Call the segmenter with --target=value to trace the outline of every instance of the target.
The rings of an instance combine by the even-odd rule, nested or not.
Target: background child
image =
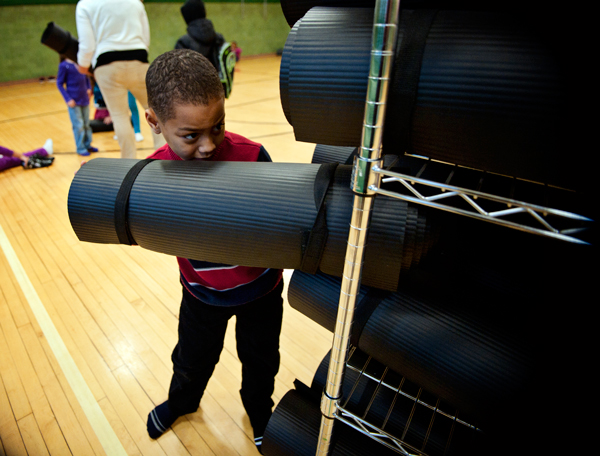
[[[67,58],[61,54],[56,84],[67,104],[72,125],[78,155],[89,156],[91,152],[97,152],[98,149],[91,146],[92,138],[92,131],[90,126],[89,101],[92,94],[91,86],[89,78],[79,72],[75,63]]]
[[[236,61],[239,61],[241,57],[242,50],[238,45],[236,41],[232,41],[231,44],[231,48],[235,54],[236,56]]]
[[[178,417],[196,411],[222,350],[228,320],[235,314],[237,349],[242,366],[241,398],[253,428],[256,445],[260,452],[263,434],[274,404],[271,398],[280,360],[279,345],[283,308],[283,283],[281,270],[216,264],[190,259],[178,258],[183,292],[179,320],[179,340],[172,354],[174,369],[167,401],[159,405],[149,414],[147,426],[150,437],[157,438],[171,426]],[[217,72],[211,63],[199,53],[189,50],[173,50],[161,55],[151,64],[146,77],[149,107],[145,116],[154,133],[164,135],[167,143],[148,158],[171,160],[256,161],[272,161],[263,146],[238,135],[225,131],[224,91]]]
[[[191,49],[196,51],[207,57],[216,68],[219,69],[218,58],[218,51],[225,42],[223,35],[215,31],[212,21],[206,17],[206,11],[205,6],[202,0],[187,0],[180,9],[183,17],[187,25],[187,34],[180,37],[176,43],[175,49]]]
[[[53,153],[53,143],[52,139],[48,139],[42,147],[25,153],[20,153],[2,146],[0,146],[0,171],[18,166],[22,166],[29,169],[50,166],[54,160]]]
[[[137,105],[136,100],[134,96],[131,92],[128,92],[128,102],[131,113],[131,120],[134,131],[135,137],[136,142],[140,142],[145,139],[141,133],[141,127],[139,114]],[[115,140],[117,137],[115,134]]]
[[[93,133],[97,132],[114,131],[113,123],[98,85],[93,80],[93,89],[94,105],[95,109],[94,116],[90,123]]]
[[[93,132],[114,131],[113,123],[98,84],[92,81],[95,110],[94,118],[89,122]],[[136,143],[145,140],[141,132],[141,125],[136,100],[132,93],[128,91],[128,102],[131,113],[131,122],[134,130]],[[118,139],[117,135],[114,135],[114,140]]]

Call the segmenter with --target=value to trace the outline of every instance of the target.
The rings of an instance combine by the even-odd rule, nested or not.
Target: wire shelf
[[[353,347],[346,365],[347,371],[356,375],[350,394],[339,403],[335,415],[336,419],[364,434],[397,453],[408,456],[432,456],[454,454],[467,446],[470,452],[473,446],[478,444],[478,439],[483,439],[482,431],[466,419],[460,418],[457,411],[410,381],[374,360],[369,356]]]
[[[579,208],[583,211],[580,195],[572,191],[462,167],[432,160],[423,157],[407,155],[399,158],[385,169],[375,166],[372,171],[383,176],[380,188],[374,185],[368,187],[376,193],[422,205],[539,235],[579,244],[590,244],[588,237],[593,220],[588,217],[572,212],[572,208]],[[392,171],[390,168],[399,165],[410,173]],[[385,184],[399,183],[392,190],[385,188]]]

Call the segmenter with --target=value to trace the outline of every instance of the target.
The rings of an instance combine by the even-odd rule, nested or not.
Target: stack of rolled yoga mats
[[[450,163],[569,188],[578,185],[579,170],[575,161],[563,159],[563,152],[569,148],[569,119],[563,73],[556,55],[535,32],[536,28],[522,17],[490,11],[402,9],[384,128],[383,154],[400,154],[405,151]],[[297,140],[320,144],[355,147],[360,144],[370,59],[373,8],[340,7],[313,7],[293,25],[282,54],[280,89],[283,110],[294,131]],[[407,65],[417,52],[421,51],[420,66]],[[420,40],[414,36],[424,30]]]
[[[357,356],[371,357],[373,369],[387,371],[392,383],[406,384],[412,393],[400,397],[381,387],[364,418],[404,439],[410,454],[509,454],[518,439],[520,448],[540,449],[557,411],[564,414],[565,404],[558,399],[550,405],[542,400],[554,370],[578,367],[574,340],[556,339],[557,327],[572,329],[572,314],[557,310],[572,286],[584,289],[586,273],[581,268],[591,256],[584,248],[448,214],[377,194],[372,213],[351,342]],[[289,288],[289,304],[331,332],[334,327],[354,196],[351,190],[352,159],[361,136],[373,23],[372,2],[352,2],[352,9],[330,0],[334,7],[321,7],[315,2],[296,2],[291,31],[281,57],[280,90],[283,110],[298,140],[317,144],[312,164],[154,161],[119,159],[93,159],[77,173],[70,188],[68,206],[70,221],[79,239],[87,242],[137,245],[157,252],[225,264],[295,269]],[[473,169],[577,190],[576,174],[570,162],[558,159],[566,132],[559,127],[565,114],[559,62],[528,25],[503,12],[417,9],[421,2],[413,1],[414,9],[401,9],[396,52],[383,139],[383,155],[400,157],[402,170],[415,167],[404,152]],[[328,361],[326,356],[310,387],[300,384],[281,399],[265,432],[263,454],[273,456],[315,454],[321,419],[319,401]],[[341,423],[334,428],[331,455],[392,455],[396,451]],[[342,388],[350,410],[363,406],[373,388],[359,373],[347,368]],[[434,398],[424,413],[415,397]],[[390,410],[383,407],[388,398],[397,403]],[[294,2],[281,2],[285,13]]]
[[[565,311],[561,305],[573,298],[574,290],[590,289],[586,267],[593,255],[583,246],[575,246],[514,231],[465,219],[455,221],[425,258],[400,277],[398,290],[393,292],[365,286],[360,287],[351,335],[352,346],[373,359],[366,372],[360,372],[362,365],[345,371],[341,406],[383,432],[399,437],[417,454],[510,454],[518,441],[519,451],[536,451],[547,447],[551,441],[548,432],[560,417],[569,415],[569,400],[556,393],[557,388],[573,387],[577,378],[564,381],[564,366],[569,365],[577,373],[584,356],[577,338],[561,337],[563,331],[572,332],[582,324],[578,314]],[[315,376],[310,393],[303,387],[291,392],[278,405],[265,433],[264,455],[315,455],[319,428],[296,427],[305,415],[319,414],[320,395],[325,388],[328,360],[327,356]],[[314,275],[295,270],[289,283],[288,299],[289,305],[330,331],[334,332],[341,286],[340,278],[321,273]],[[311,437],[300,450],[289,447],[289,437],[306,434]],[[340,434],[334,434],[335,444],[347,439],[347,425],[339,423]],[[401,392],[382,386],[380,376],[383,371],[388,371],[384,381]],[[363,454],[381,454],[375,447]],[[420,405],[415,397],[429,404],[431,408]],[[434,413],[434,406],[446,414]],[[332,454],[345,454],[340,448]]]
[[[397,291],[377,289],[362,282],[351,334],[352,346],[406,385],[415,385],[413,395],[437,400],[468,424],[444,429],[444,417],[429,410],[423,414],[418,403],[378,385],[376,397],[367,396],[369,380],[348,367],[345,372],[341,403],[383,431],[404,439],[404,454],[539,454],[562,445],[570,437],[550,431],[562,419],[578,408],[556,396],[552,379],[557,365],[581,372],[582,358],[577,339],[556,338],[558,327],[576,333],[580,322],[575,313],[561,312],[561,304],[589,287],[591,250],[455,216],[435,216],[429,211],[427,220],[436,222],[436,244],[400,275]],[[458,1],[440,7],[440,1],[401,1],[395,59],[391,77],[383,136],[384,168],[397,155],[401,172],[416,176],[420,165],[404,153],[452,165],[467,180],[484,172],[488,193],[512,181],[523,201],[539,198],[539,189],[575,211],[582,207],[580,193],[590,188],[577,161],[565,156],[571,145],[565,61],[547,17],[558,17],[525,4],[514,12],[514,6]],[[281,57],[280,91],[283,110],[298,140],[317,143],[312,163],[351,163],[360,143],[371,55],[374,1],[292,0],[281,2],[291,30]],[[327,356],[309,388],[299,385],[280,401],[264,435],[264,455],[315,455],[318,441],[319,401],[326,382]],[[329,330],[334,331],[342,279],[320,272],[313,274],[295,270],[287,295],[291,306]],[[335,425],[331,454],[384,454],[389,448],[379,443],[358,443],[358,432],[341,423]],[[382,407],[386,400],[399,401],[390,409]],[[369,402],[368,412],[359,413],[361,402]]]

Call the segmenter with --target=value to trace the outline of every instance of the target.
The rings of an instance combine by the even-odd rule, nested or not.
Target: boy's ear
[[[145,110],[145,116],[148,123],[152,130],[155,134],[159,134],[161,133],[161,129],[159,124],[158,119],[153,109],[149,108]]]

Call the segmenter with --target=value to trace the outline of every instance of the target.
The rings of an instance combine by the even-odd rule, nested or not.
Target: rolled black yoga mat
[[[167,254],[220,263],[251,266],[295,269],[301,267],[306,232],[312,229],[317,211],[314,200],[314,180],[320,165],[278,163],[154,161],[144,167],[133,184],[129,201],[128,224],[135,243],[145,248]],[[410,269],[431,248],[436,231],[434,225],[428,221],[424,210],[396,199],[376,196],[363,269],[363,283],[379,288],[395,290],[399,275]],[[80,240],[88,242],[118,244],[119,239],[115,225],[115,200],[126,174],[139,160],[112,159],[98,158],[90,161],[78,171],[71,185],[68,202],[69,217],[74,230]],[[352,167],[339,165],[325,200],[327,225],[329,231],[319,269],[331,275],[342,275],[353,199],[349,185]]]
[[[311,163],[319,164],[328,163],[353,164],[357,148],[338,146],[331,146],[318,144],[315,147]],[[387,167],[393,164],[397,157],[393,155],[386,155],[382,157],[382,166]]]
[[[483,11],[508,11],[517,9],[520,15],[526,14],[528,12],[534,11],[534,2],[528,1],[519,1],[518,4],[507,2],[482,2],[478,0],[454,0],[450,1],[444,0],[402,0],[399,6],[403,9],[432,8],[438,8]],[[308,12],[311,8],[319,6],[334,7],[368,7],[372,8],[376,5],[376,0],[281,0],[281,5],[284,16],[291,27]],[[538,16],[543,13],[539,8],[535,8],[535,12]]]
[[[300,19],[312,8],[317,6],[340,7],[369,7],[373,8],[375,5],[375,0],[348,0],[344,1],[340,0],[284,0],[279,3],[281,3],[282,11],[286,20],[291,28]]]
[[[60,54],[63,54],[72,61],[77,62],[78,42],[70,33],[57,25],[53,22],[49,22],[42,35],[41,43],[49,47]]]
[[[305,396],[297,390],[290,390],[282,398],[275,409],[269,421],[263,438],[262,451],[265,456],[315,456],[317,448],[321,418],[318,400],[314,401],[310,396]],[[330,455],[349,456],[363,456],[367,455],[390,456],[398,454],[346,425],[340,423],[335,425],[333,442],[330,448]]]
[[[281,0],[281,5],[284,16],[291,27],[308,12],[311,8],[319,6],[330,7],[368,7],[372,8],[376,5],[376,0]],[[506,10],[514,9],[516,6],[506,2],[498,2],[494,3],[490,2],[483,3],[476,0],[454,0],[450,2],[438,0],[402,0],[399,6],[403,9],[430,8],[438,8],[470,10]],[[521,1],[518,5],[519,13],[523,14],[527,7],[528,2]]]
[[[562,154],[568,149],[569,121],[563,74],[568,71],[548,40],[535,34],[537,27],[513,14],[498,12],[438,11],[426,36],[413,109],[405,112],[407,86],[403,85],[402,64],[407,58],[402,47],[404,36],[423,10],[402,10],[384,131],[383,152],[399,155],[406,151],[451,163],[511,176],[572,188],[578,186],[576,160],[564,160]],[[298,140],[320,144],[355,147],[360,144],[370,56],[373,9],[368,8],[314,7],[296,23],[295,30],[290,36],[291,49],[283,51],[280,87],[283,108]]]
[[[351,147],[333,146],[318,144],[315,147],[311,163],[317,163],[315,164],[336,162],[352,164],[353,154],[356,148]],[[350,163],[346,162],[350,161]]]
[[[92,132],[99,132],[114,131],[114,128],[112,123],[108,124],[108,125],[103,122],[102,120],[97,119],[94,119],[90,120],[90,126],[92,130]]]
[[[372,359],[365,365],[368,356],[357,350],[352,355],[352,359],[359,358],[358,362],[352,361],[357,370],[346,368],[342,386],[340,406],[345,410],[358,416],[379,429],[398,438],[404,436],[401,441],[424,452],[429,456],[472,455],[489,454],[488,442],[483,431],[476,428],[477,424],[459,411],[440,402],[432,395],[422,391],[419,386],[408,381],[399,374],[389,370],[385,371],[386,366]],[[326,385],[330,356],[328,352],[316,371],[310,390],[319,398]],[[446,415],[434,412],[431,407],[436,407]],[[459,418],[461,422],[454,422],[454,417]],[[365,375],[358,371],[365,368]],[[391,388],[396,388],[402,392],[398,393]],[[417,396],[422,403],[416,403]],[[378,380],[382,378],[382,385]]]
[[[311,10],[291,31],[282,54],[281,67],[288,70],[280,72],[280,93],[283,111],[294,130],[297,140],[322,144],[349,146],[355,147],[359,145],[365,101],[373,18],[373,10],[368,8],[329,8],[319,7]],[[308,133],[309,125],[317,129],[313,134]],[[332,128],[327,134],[325,125]]]
[[[439,286],[434,276],[412,287],[407,286],[382,299],[365,324],[357,347],[460,410],[484,420],[490,410],[516,398],[528,386],[532,356],[522,333],[509,326],[506,334],[487,318],[503,311],[500,303],[489,303],[494,299],[489,297],[465,301],[465,292],[438,290],[438,296],[430,290]],[[321,274],[313,276],[295,270],[289,287],[288,300],[291,306],[331,331],[335,326],[341,279]],[[367,291],[362,287],[358,301],[364,299]]]
[[[296,32],[299,24],[293,26],[288,35],[285,46],[282,53],[282,59],[280,65],[280,76],[279,80],[280,86],[280,97],[282,104],[282,108],[288,122],[290,122],[289,103],[288,94],[289,90],[289,67],[290,59]]]

